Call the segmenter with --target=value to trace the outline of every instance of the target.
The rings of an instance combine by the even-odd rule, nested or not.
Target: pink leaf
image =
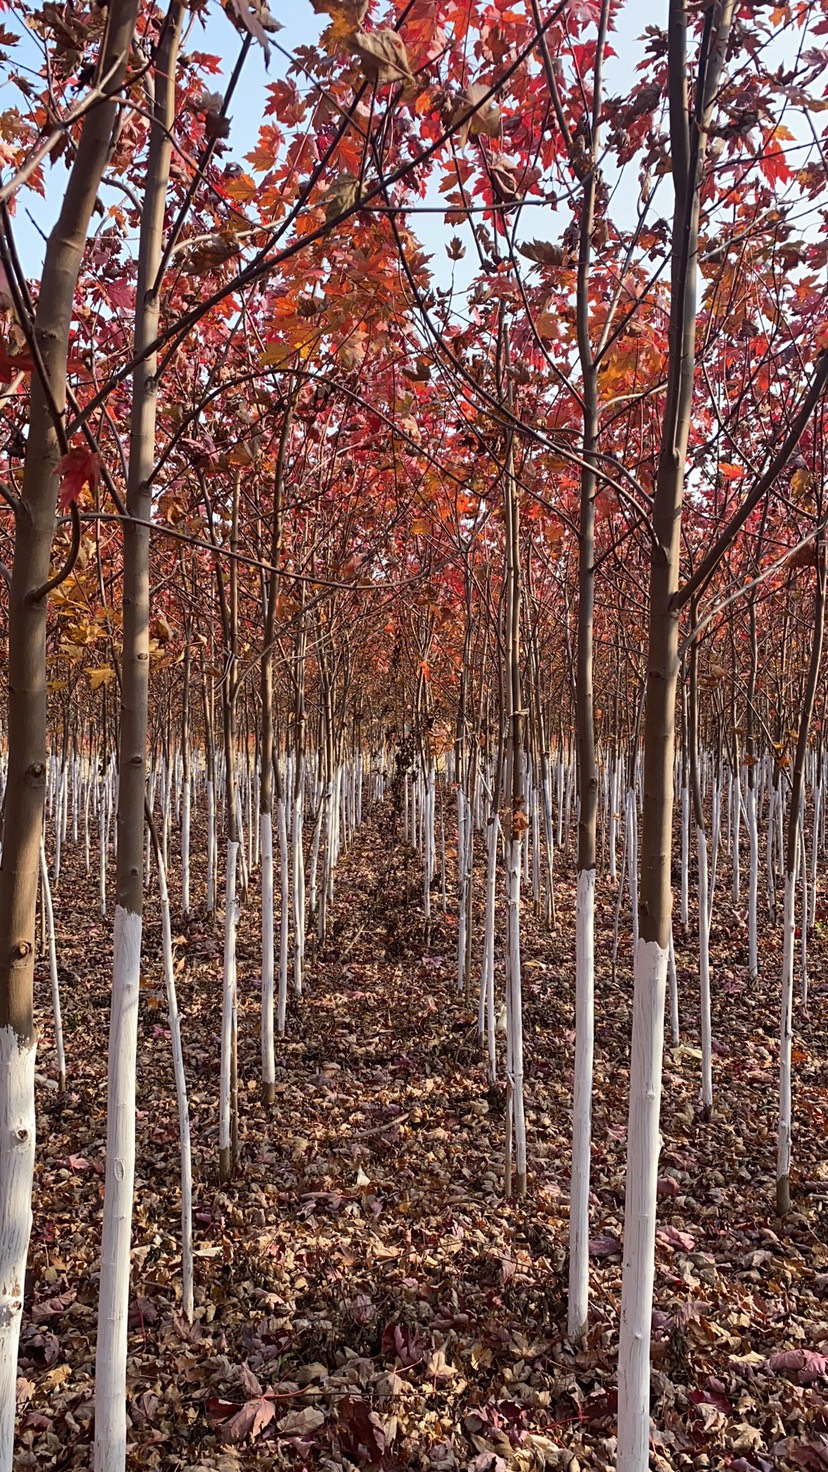
[[[97,453],[85,448],[78,448],[69,451],[58,463],[57,472],[60,480],[59,503],[62,510],[66,511],[72,503],[76,502],[87,484],[93,493],[100,479],[100,459]]]
[[[773,1373],[797,1372],[800,1383],[807,1384],[825,1376],[828,1371],[828,1356],[808,1349],[794,1349],[774,1354],[768,1358],[767,1367]]]
[[[262,1397],[256,1397],[246,1402],[221,1428],[220,1436],[223,1441],[231,1443],[239,1443],[248,1438],[255,1438],[273,1421],[276,1410],[273,1400]]]
[[[598,1259],[613,1256],[621,1252],[621,1244],[615,1236],[608,1234],[603,1234],[589,1240],[589,1257]]]
[[[687,1233],[668,1225],[657,1230],[657,1239],[661,1244],[676,1248],[688,1253],[695,1249],[695,1240]]]

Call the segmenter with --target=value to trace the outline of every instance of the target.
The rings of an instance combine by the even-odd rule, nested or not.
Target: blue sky
[[[260,47],[253,45],[231,109],[231,133],[225,158],[244,164],[244,156],[253,148],[262,118],[267,83],[287,73],[289,54],[298,46],[316,42],[328,18],[314,13],[310,0],[271,0],[272,9],[283,28],[276,36],[268,71]],[[446,286],[454,276],[455,289],[461,291],[471,282],[477,259],[466,229],[446,224],[442,212],[412,216],[410,222],[432,259],[432,267],[439,283]],[[635,82],[637,65],[644,51],[639,37],[648,24],[665,22],[668,0],[657,0],[657,4],[632,2],[621,9],[618,28],[610,37],[616,54],[606,65],[607,95],[623,96]],[[66,176],[65,165],[61,161],[48,174],[45,200],[26,189],[20,192],[16,224],[18,244],[28,276],[37,278],[43,258],[44,236],[53,225]],[[185,48],[206,51],[222,58],[224,76],[213,84],[218,91],[229,75],[239,51],[240,37],[216,0],[212,0],[205,17],[194,16]],[[557,239],[569,218],[567,210],[556,213],[545,204],[524,210],[520,229],[522,238]],[[613,217],[624,226],[634,225],[638,191],[637,171],[632,167],[620,182],[612,205]],[[459,232],[467,244],[467,256],[453,268],[445,253],[446,242]],[[668,215],[672,204],[669,176],[661,185],[655,214]],[[23,41],[16,59],[37,67],[39,57],[33,43]],[[780,59],[792,59],[794,38],[787,36],[777,46]],[[13,104],[8,80],[0,77],[0,106]],[[107,203],[121,197],[105,186],[102,194]],[[442,203],[436,192],[424,203]]]
[[[290,63],[283,53],[316,41],[328,17],[315,14],[309,0],[285,0],[275,5],[271,6],[283,29],[277,34],[268,70],[260,47],[253,46],[231,109],[231,131],[226,158],[242,163],[254,145],[262,118],[267,83],[285,74]],[[42,261],[45,238],[54,222],[66,173],[60,161],[48,174],[45,200],[27,189],[20,192],[15,230],[26,274],[37,278]],[[201,17],[194,17],[186,49],[206,51],[223,59],[223,78],[215,78],[216,91],[228,77],[238,53],[240,37],[215,0],[202,23]],[[635,37],[646,22],[635,5],[624,20],[615,44],[620,54],[608,77],[609,88],[616,91],[633,80],[635,64],[641,53]],[[428,214],[411,221],[426,250],[433,256],[433,268],[442,283],[450,280],[450,267],[444,247],[458,227],[446,225],[442,214]],[[561,225],[548,207],[533,207],[525,212],[524,234],[544,239],[560,233]],[[455,269],[456,286],[463,288],[471,278],[474,267],[471,250]],[[32,46],[26,59],[35,67],[38,59]],[[116,192],[105,188],[102,193],[114,201]],[[631,184],[631,199],[634,203],[636,190]],[[425,203],[439,203],[439,195]],[[17,59],[22,60],[24,42]]]
[[[66,176],[65,165],[59,163],[46,171],[46,198],[25,187],[18,195],[15,234],[27,276],[35,277],[39,274],[45,244],[43,238],[53,226]],[[264,90],[268,81],[286,73],[288,62],[276,51],[272,54],[269,72],[265,70],[263,54],[256,45],[251,51],[232,111],[232,127],[228,157],[240,161],[254,144],[262,117]],[[186,48],[214,54],[222,59],[225,80],[229,75],[239,50],[240,36],[214,0],[205,25],[194,16]],[[285,13],[279,18],[284,28],[274,39],[288,50],[318,38],[323,18],[315,16],[308,0],[289,0],[279,8]],[[14,54],[14,62],[24,62],[34,69],[39,63],[35,45],[24,38]],[[0,106],[11,106],[19,101],[6,83],[0,95]],[[217,77],[215,86],[218,91],[222,79]],[[116,198],[115,191],[109,191],[111,200]]]

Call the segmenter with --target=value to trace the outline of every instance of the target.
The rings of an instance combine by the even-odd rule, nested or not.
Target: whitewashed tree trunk
[[[531,829],[532,837],[532,887],[533,903],[536,915],[540,910],[540,809],[541,795],[539,787],[533,785],[532,794]]]
[[[569,852],[570,831],[575,793],[575,763],[570,760],[567,765],[566,774],[565,819],[564,845],[565,851]]]
[[[422,774],[423,788],[422,811],[423,859],[423,910],[425,925],[429,926],[431,918],[431,885],[433,874],[434,851],[433,830],[433,798],[434,794],[433,769],[430,765]]]
[[[589,1295],[589,1213],[591,1126],[594,1038],[594,927],[595,869],[579,871],[577,882],[576,915],[576,1041],[574,1074],[572,1160],[570,1199],[570,1256],[568,1312],[568,1335],[571,1341],[579,1341],[587,1330]]]
[[[181,874],[182,908],[185,917],[189,915],[190,907],[190,851],[191,817],[192,781],[189,773],[183,783],[182,800],[181,841]]]
[[[610,880],[613,884],[617,883],[617,841],[619,790],[619,765],[617,755],[612,758],[609,787],[609,826],[608,847],[609,873]]]
[[[777,1205],[781,1215],[789,1209],[790,1193],[790,1176],[792,1149],[792,1015],[795,939],[795,907],[796,873],[786,873],[785,882],[780,1031],[779,1096],[777,1151]]]
[[[300,776],[297,780],[295,791],[293,817],[293,908],[294,930],[294,992],[297,997],[302,996],[304,958],[305,950],[305,900],[303,834],[303,816],[304,806],[303,783]]]
[[[714,777],[713,785],[710,859],[708,873],[708,929],[712,916],[713,904],[718,871],[718,859],[721,837],[721,786],[718,778]]]
[[[466,871],[465,848],[466,829],[465,814],[465,795],[462,785],[458,784],[456,797],[457,807],[457,865],[458,887],[458,930],[457,953],[457,993],[463,993],[465,979],[466,933],[467,912],[465,890],[465,875]]]
[[[497,875],[497,856],[500,833],[500,818],[495,812],[490,819],[488,839],[483,965],[481,975],[479,1014],[480,1036],[486,1035],[489,1083],[496,1082],[495,1004],[494,973],[496,893]]]
[[[640,1472],[649,1465],[650,1421],[650,1353],[655,1245],[658,1164],[660,1147],[659,1125],[664,1022],[664,1010],[668,952],[655,941],[639,940],[635,954],[633,1028],[630,1073],[627,1185],[625,1207],[623,1283],[621,1309],[618,1388],[619,1406],[618,1472]]]
[[[101,1256],[101,1287],[99,1300],[95,1387],[95,1472],[120,1472],[126,1461],[126,1408],[124,1392],[126,1377],[131,1221],[135,1162],[135,1109],[137,1034],[142,925],[141,916],[118,905],[115,910],[112,1002],[109,1055],[105,1199]]]
[[[446,863],[445,820],[443,790],[441,785],[440,812],[440,883],[441,909],[444,916],[447,912],[447,886]]]
[[[543,762],[542,792],[543,798],[543,815],[547,862],[546,873],[545,917],[547,926],[552,928],[554,913],[554,829],[552,799],[551,780],[548,755],[544,755]]]
[[[279,974],[277,1012],[277,1030],[281,1036],[285,1032],[288,982],[288,955],[291,893],[290,878],[289,845],[287,827],[287,803],[283,794],[277,799],[277,816],[280,862],[280,919]]]
[[[173,775],[171,764],[165,763],[164,768],[162,795],[162,817],[161,838],[162,860],[166,870],[169,866],[169,827],[171,808],[171,798]]]
[[[79,810],[81,782],[80,777],[80,760],[76,755],[72,761],[72,841],[74,848],[78,846],[79,828]]]
[[[252,874],[258,862],[259,849],[257,839],[259,831],[259,825],[254,822],[253,817],[254,810],[253,797],[254,785],[249,765],[249,751],[248,758],[245,789],[248,841],[248,856],[247,863],[248,875]],[[255,810],[258,812],[258,806]]]
[[[36,1041],[29,1046],[22,1045],[12,1027],[0,1028],[0,1070],[3,1076],[0,1085],[0,1470],[10,1472],[13,1466],[18,1344],[22,1317],[26,1264],[32,1221],[32,1196],[35,1156],[35,1073]]]
[[[809,987],[808,968],[808,930],[809,908],[809,888],[807,854],[803,819],[800,815],[799,834],[799,868],[801,887],[800,960],[801,958],[801,986],[800,997],[803,1008],[807,1008]]]
[[[237,874],[239,843],[232,839],[227,846],[221,1037],[219,1123],[220,1177],[224,1180],[229,1179],[232,1169],[231,1104],[232,1061],[233,1044],[236,1032],[236,938],[238,918],[237,895]]]
[[[217,861],[215,789],[213,781],[208,777],[206,785],[207,819],[207,877],[206,902],[208,913],[213,916],[216,906],[216,867]]]
[[[756,791],[755,784],[748,779],[746,811],[749,846],[748,896],[748,936],[749,972],[751,980],[755,980],[758,974],[758,897],[759,875],[759,846]]]
[[[668,957],[668,972],[670,999],[671,1039],[673,1047],[680,1045],[680,1026],[677,975],[673,929],[671,920]]]
[[[87,766],[84,788],[84,822],[83,826],[84,846],[84,857],[85,873],[89,875],[91,866],[90,833],[89,813],[92,787],[91,774]]]
[[[162,944],[165,981],[179,1124],[182,1240],[182,1311],[187,1322],[192,1322],[194,1315],[194,1285],[192,1207],[192,1159],[188,1102],[181,1036],[180,1019],[174,973],[170,905],[165,866],[162,861],[159,867],[159,888],[162,916]]]
[[[508,982],[509,1009],[508,1014],[510,1065],[509,1081],[515,1148],[515,1170],[517,1195],[525,1195],[527,1174],[524,1090],[523,1030],[522,1025],[522,987],[520,929],[521,837],[510,838],[507,877],[508,948],[509,957]]]
[[[262,961],[261,1024],[262,1079],[265,1102],[272,1102],[275,1088],[274,1010],[274,884],[272,818],[270,812],[261,812],[260,817],[261,885],[261,955]]]
[[[681,865],[680,912],[681,924],[684,929],[689,925],[689,845],[690,817],[690,798],[689,789],[686,783],[682,786],[681,795]]]
[[[155,803],[155,796],[158,779],[158,771],[157,766],[153,765],[150,772],[148,784],[147,807],[150,817],[154,815]],[[152,839],[148,828],[145,837],[144,884],[145,888],[149,889],[151,878]]]
[[[823,793],[821,772],[818,772],[814,793],[814,811],[812,837],[811,872],[809,905],[810,923],[812,930],[816,924],[819,858],[822,824],[822,797]]]
[[[729,790],[729,819],[731,827],[731,837],[730,842],[732,874],[732,897],[734,905],[739,905],[741,896],[741,872],[740,851],[741,829],[741,804],[738,772],[733,772],[730,777]]]
[[[702,825],[697,825],[698,899],[699,968],[700,978],[700,1020],[702,1063],[702,1103],[704,1118],[709,1119],[713,1103],[712,1080],[712,1037],[709,956],[710,910],[708,892],[708,855],[706,833]]]
[[[325,940],[322,932],[325,903],[319,905],[318,880],[319,857],[325,810],[324,788],[316,798],[316,809],[311,846],[311,855],[309,875],[309,906],[311,919],[315,914],[317,918],[317,931],[320,941]],[[323,902],[326,897],[323,891]]]
[[[62,817],[65,781],[65,773],[63,764],[61,762],[58,773],[55,797],[54,818],[54,837],[55,841],[54,862],[54,874],[55,888],[59,885],[62,861],[63,827]]]
[[[41,835],[40,864],[42,891],[47,936],[56,1056],[60,1092],[64,1092],[66,1085],[66,1069],[60,995],[58,975],[53,905],[44,843]]]
[[[109,804],[108,793],[108,784],[105,778],[101,785],[99,801],[98,823],[99,831],[99,913],[103,919],[106,915],[107,877],[108,819]]]
[[[766,839],[767,851],[767,871],[770,915],[772,923],[775,923],[776,913],[775,851],[775,815],[777,799],[777,793],[775,785],[771,782],[769,790],[769,802]]]
[[[243,810],[241,790],[241,786],[237,783],[235,796],[239,851],[238,857],[241,870],[241,884],[243,897],[246,897],[249,887],[249,872],[247,860],[247,850],[243,817]]]

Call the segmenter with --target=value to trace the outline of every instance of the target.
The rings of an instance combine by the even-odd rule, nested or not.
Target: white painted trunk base
[[[698,893],[698,912],[700,995],[700,1021],[702,1064],[702,1103],[705,1114],[709,1117],[713,1101],[712,1078],[712,1038],[709,958],[710,906],[708,891],[708,854],[705,830],[697,825]]]
[[[792,1153],[792,1011],[794,974],[796,870],[785,876],[783,949],[780,1028],[779,1094],[777,1150],[777,1191],[788,1190]]]
[[[680,914],[681,924],[686,930],[689,920],[689,831],[690,799],[688,786],[683,785],[681,793],[681,869]]]
[[[674,1048],[680,1044],[680,1025],[677,975],[673,929],[671,920],[668,959],[668,970],[670,1006],[671,1041]]]
[[[131,1231],[135,1158],[135,1104],[138,1007],[142,918],[119,905],[115,909],[112,1004],[109,1047],[106,1171],[96,1358],[94,1472],[123,1472],[126,1455],[126,1373]]]
[[[570,1198],[570,1253],[568,1319],[568,1335],[571,1340],[580,1340],[587,1330],[589,1295],[589,1209],[592,1093],[594,1041],[594,927],[595,869],[579,871],[577,882],[576,917],[576,1036],[574,1075],[572,1159]]]
[[[305,892],[304,859],[302,843],[303,837],[303,795],[300,787],[295,796],[293,816],[293,908],[294,930],[294,991],[297,998],[302,995],[305,946]]]
[[[494,971],[497,857],[500,832],[499,814],[494,813],[490,819],[488,838],[483,963],[481,975],[479,1007],[479,1029],[481,1037],[486,1036],[489,1083],[494,1083],[496,1078],[495,1010]]]
[[[289,849],[287,827],[287,806],[284,798],[279,798],[277,805],[277,816],[280,860],[280,929],[277,1027],[280,1035],[285,1032],[288,980],[288,957],[290,902],[290,880]]]
[[[758,921],[759,847],[756,796],[755,786],[749,782],[747,789],[747,818],[749,841],[748,912],[748,942],[750,978],[754,980],[758,977]]]
[[[262,1080],[266,1089],[275,1083],[274,1022],[274,915],[272,818],[270,812],[262,812],[260,816],[261,890],[261,962],[262,966],[261,1023]]]
[[[53,906],[44,842],[41,834],[40,864],[42,892],[47,934],[51,992],[55,1038],[56,1059],[58,1067],[59,1085],[61,1092],[65,1089],[66,1079],[66,1070],[60,994],[59,986]]]
[[[508,956],[507,1018],[508,1040],[508,1081],[510,1088],[511,1117],[507,1123],[507,1162],[510,1162],[509,1150],[513,1131],[517,1188],[518,1195],[525,1193],[527,1170],[524,1087],[524,1072],[520,927],[521,873],[521,843],[519,838],[512,838],[509,843],[509,854],[507,874]]]
[[[206,902],[208,911],[211,915],[215,912],[216,898],[215,894],[216,884],[216,814],[215,791],[213,782],[208,779],[206,786],[207,820],[207,883]]]
[[[182,908],[185,916],[189,915],[190,905],[190,843],[191,821],[191,781],[189,776],[184,784],[183,791],[181,835],[181,868]]]
[[[0,1032],[0,1470],[10,1472],[13,1466],[18,1345],[21,1325],[26,1263],[32,1220],[32,1192],[35,1155],[35,1104],[34,1083],[36,1044],[22,1047],[12,1027],[6,1026]]]
[[[237,895],[237,876],[239,845],[238,841],[227,841],[224,944],[220,1072],[219,1123],[219,1155],[228,1159],[231,1151],[231,1071],[236,1001],[236,935],[238,919]]]
[[[618,1435],[617,1472],[645,1472],[649,1465],[650,1419],[650,1348],[654,1271],[658,1163],[660,1148],[659,1130],[665,998],[668,950],[654,941],[639,940],[635,954],[633,1014],[625,1210],[623,1275],[618,1373]]]
[[[162,914],[162,942],[165,979],[179,1122],[182,1236],[182,1305],[184,1316],[191,1323],[194,1316],[194,1279],[192,1213],[192,1163],[188,1100],[183,1060],[180,1020],[174,974],[170,905],[165,866],[162,861],[159,867],[159,886]]]

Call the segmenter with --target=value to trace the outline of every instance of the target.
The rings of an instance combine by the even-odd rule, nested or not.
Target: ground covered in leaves
[[[502,1199],[504,1097],[488,1088],[476,1036],[475,1006],[455,993],[456,922],[439,914],[426,943],[420,918],[421,874],[415,856],[391,840],[391,814],[384,809],[369,820],[339,866],[331,942],[310,964],[302,1004],[291,1001],[287,1037],[278,1044],[277,1106],[264,1110],[259,1081],[258,909],[254,883],[239,929],[241,1168],[229,1189],[216,1183],[221,937],[198,912],[175,942],[194,1142],[197,1321],[189,1326],[180,1317],[178,1134],[160,958],[160,921],[154,888],[148,900],[139,1049],[138,1153],[128,1376],[130,1467],[189,1469],[370,1468],[476,1472],[613,1466],[631,976],[627,944],[616,981],[609,976],[614,894],[599,880],[592,1244],[592,1328],[579,1350],[565,1339],[569,1109],[573,1055],[574,887],[563,861],[557,885],[558,931],[548,936],[527,910],[524,935],[530,1194],[520,1204]],[[712,927],[716,1108],[709,1125],[700,1118],[695,953],[691,938],[678,946],[683,1045],[666,1053],[653,1342],[654,1468],[731,1468],[739,1472],[828,1468],[828,1165],[825,1160],[828,943],[812,940],[810,1010],[795,1022],[795,1212],[782,1224],[772,1212],[780,950],[776,934],[765,926],[762,980],[747,984],[745,923],[725,894],[722,878]],[[38,981],[42,1020],[35,1214],[20,1361],[18,1468],[86,1468],[92,1431],[97,1282],[104,1171],[106,1049],[111,930],[97,915],[95,876],[85,877],[71,854],[55,899],[69,1071],[68,1093],[57,1094],[45,965]]]

